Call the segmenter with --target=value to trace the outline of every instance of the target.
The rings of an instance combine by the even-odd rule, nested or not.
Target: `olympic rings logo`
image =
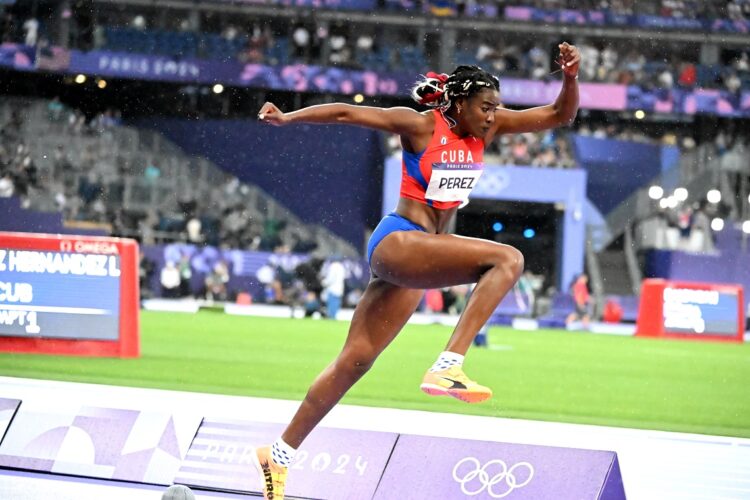
[[[492,460],[481,466],[479,460],[473,457],[467,457],[457,462],[453,470],[453,479],[461,485],[461,491],[468,496],[478,495],[486,489],[488,494],[493,498],[504,498],[517,489],[524,487],[532,480],[534,473],[534,467],[529,462],[519,462],[509,468],[503,460],[497,459]],[[459,476],[459,470],[466,463],[470,464],[474,468]],[[490,472],[495,473],[492,477]]]

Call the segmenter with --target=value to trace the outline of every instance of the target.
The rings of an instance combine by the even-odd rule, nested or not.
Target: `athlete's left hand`
[[[287,124],[289,120],[285,113],[280,110],[277,106],[270,102],[266,102],[262,107],[258,113],[258,118],[261,122],[268,123],[273,125],[280,126]]]
[[[578,73],[580,58],[579,50],[573,45],[568,44],[566,41],[561,44],[559,44],[560,54],[557,61],[561,66],[562,71],[569,77],[576,77]]]

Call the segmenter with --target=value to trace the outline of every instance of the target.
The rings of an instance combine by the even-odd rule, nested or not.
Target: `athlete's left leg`
[[[391,233],[383,239],[373,253],[371,265],[377,275],[399,286],[410,288],[439,288],[460,284],[478,282],[445,349],[423,379],[422,390],[432,395],[448,395],[467,402],[481,402],[492,396],[492,390],[469,379],[462,371],[463,358],[480,328],[485,324],[501,300],[517,281],[523,269],[523,256],[516,248],[486,240],[442,234],[429,234],[417,231]]]
[[[438,288],[469,283],[477,283],[468,302],[448,343],[446,350],[465,355],[479,329],[485,324],[501,300],[515,284],[523,271],[524,259],[520,251],[510,246],[482,239],[445,234],[430,234],[417,231],[404,231],[387,235],[374,251],[371,264],[374,272],[383,279],[402,287],[423,289]]]

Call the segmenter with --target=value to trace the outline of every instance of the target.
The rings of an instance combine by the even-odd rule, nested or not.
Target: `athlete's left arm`
[[[572,124],[576,116],[579,103],[579,96],[577,78],[580,56],[579,51],[575,46],[564,43],[559,45],[560,51],[560,62],[564,77],[562,88],[555,102],[549,105],[517,111],[500,108],[496,110],[492,137],[507,133],[515,133],[534,132]]]

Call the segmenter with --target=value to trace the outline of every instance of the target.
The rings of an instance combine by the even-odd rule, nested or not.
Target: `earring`
[[[457,114],[460,114],[462,110],[462,108],[461,107],[457,107]]]

